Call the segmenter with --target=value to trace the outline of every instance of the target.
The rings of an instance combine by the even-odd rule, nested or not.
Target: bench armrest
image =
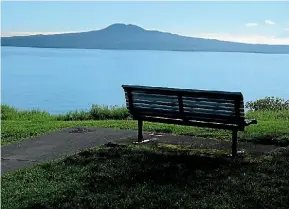
[[[255,119],[245,119],[245,126],[248,126],[252,124],[257,124],[257,120]]]

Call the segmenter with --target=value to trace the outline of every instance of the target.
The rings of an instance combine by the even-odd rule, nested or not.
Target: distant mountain
[[[135,25],[113,24],[106,28],[99,30],[86,32],[62,34],[46,35],[17,36],[13,37],[1,37],[1,45],[4,46],[30,47],[49,48],[74,48],[97,49],[108,49],[131,50],[156,50],[179,51],[203,51],[226,52],[242,52],[265,53],[289,53],[289,45],[276,45],[254,44],[248,44],[215,40],[211,39],[188,37],[178,35],[164,32],[146,30]]]

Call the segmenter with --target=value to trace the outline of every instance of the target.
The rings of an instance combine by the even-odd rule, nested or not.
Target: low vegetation
[[[123,145],[115,146],[105,146],[92,150],[88,150],[55,162],[47,163],[6,174],[2,178],[2,208],[9,209],[30,209],[34,208],[53,209],[77,208],[79,209],[102,208],[198,208],[223,209],[227,208],[250,209],[260,208],[275,209],[287,209],[289,204],[288,194],[289,190],[289,166],[288,155],[270,155],[258,157],[247,155],[242,159],[232,160],[225,155],[222,151],[208,150],[204,153],[200,150],[194,150],[189,147],[171,146],[159,144],[151,144],[146,146],[142,145],[127,146]]]
[[[253,111],[264,110],[280,111],[281,110],[289,110],[289,100],[285,100],[281,98],[277,97],[266,97],[263,99],[259,99],[255,101],[247,102],[246,107],[247,108]]]
[[[21,121],[27,120],[31,121],[32,120],[43,121],[47,120],[52,121],[70,121],[105,120],[118,120],[129,119],[129,113],[126,107],[122,106],[123,107],[113,106],[110,107],[108,106],[92,105],[91,110],[81,110],[71,111],[65,114],[53,115],[47,112],[39,110],[20,110],[10,106],[6,105],[1,105],[1,119],[4,120],[23,120]]]
[[[7,173],[1,177],[2,196],[1,207],[7,209],[30,209],[34,208],[53,209],[77,208],[82,209],[101,208],[202,208],[223,209],[227,208],[250,209],[260,208],[275,209],[287,209],[289,204],[289,156],[288,147],[280,149],[285,152],[276,151],[260,156],[252,155],[248,152],[240,158],[234,159],[228,158],[229,150],[204,150],[186,146],[167,145],[155,142],[144,145],[121,145],[109,144],[82,152],[53,162],[38,165]],[[3,105],[1,105],[1,136],[3,145],[20,141],[62,128],[80,126],[117,128],[124,129],[137,129],[137,123],[131,119],[125,107],[112,107],[94,106],[88,111],[77,111],[62,115],[54,115],[38,110],[26,111]],[[261,103],[256,103],[246,114],[246,118],[254,118],[258,120],[258,124],[249,126],[246,131],[239,133],[239,139],[258,143],[285,145],[289,145],[289,109],[263,108],[256,107]],[[229,140],[230,132],[221,130],[153,123],[144,123],[144,130],[155,132],[163,132]]]
[[[130,129],[137,130],[137,123],[131,119],[126,107],[113,107],[93,105],[90,110],[84,111],[73,111],[66,114],[58,115],[53,115],[43,111],[37,110],[21,110],[5,105],[1,105],[1,117],[2,121],[1,130],[2,145],[20,141],[49,132],[64,128],[78,126],[103,127],[123,129]],[[287,102],[283,102],[283,108],[279,108],[281,99],[271,97],[266,99],[253,102],[249,102],[245,105],[249,108],[246,114],[246,118],[253,118],[258,120],[258,124],[247,127],[245,132],[239,132],[239,140],[253,141],[259,143],[268,144],[289,145],[289,111],[286,107]],[[144,125],[144,131],[170,133],[182,135],[188,135],[204,137],[211,137],[223,140],[230,140],[230,132],[221,130],[163,124],[146,122]]]

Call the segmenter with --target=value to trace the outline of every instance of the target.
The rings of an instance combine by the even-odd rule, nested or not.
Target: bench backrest
[[[208,91],[204,90],[197,90],[181,89],[158,87],[138,86],[122,85],[125,92],[127,108],[135,120],[142,120],[146,121],[168,123],[184,125],[191,125],[195,126],[216,128],[234,130],[239,130],[243,131],[245,126],[244,119],[244,108],[243,95],[239,92]]]

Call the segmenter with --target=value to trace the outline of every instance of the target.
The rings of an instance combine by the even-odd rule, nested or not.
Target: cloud
[[[82,31],[73,31],[57,32],[3,32],[3,30],[1,33],[1,37],[5,37],[18,36],[22,36],[37,35],[45,35],[60,34],[71,33],[84,32]]]
[[[289,31],[289,28],[285,28],[282,30],[286,31]]]
[[[237,42],[241,43],[258,44],[278,45],[289,45],[289,38],[285,37],[268,36],[260,35],[248,35],[220,33],[202,33],[198,34],[192,34],[189,36],[197,37],[201,38],[214,39],[225,41]]]
[[[276,23],[271,20],[266,20],[263,22],[267,25],[275,25]]]
[[[258,25],[257,23],[246,23],[245,26],[248,27],[254,27]]]

